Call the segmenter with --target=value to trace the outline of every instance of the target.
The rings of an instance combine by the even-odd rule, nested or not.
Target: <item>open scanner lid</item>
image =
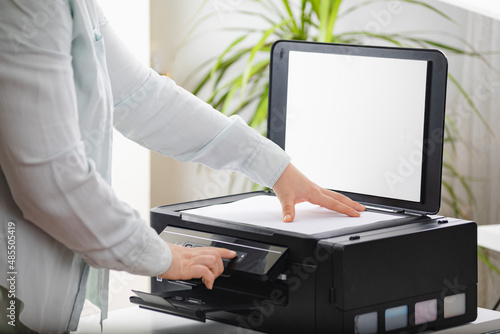
[[[273,46],[271,53],[271,65],[268,126],[268,137],[289,153],[295,166],[320,186],[340,192],[362,203],[379,207],[428,214],[439,211],[441,187],[445,104],[447,76],[447,61],[444,55],[436,50],[348,45],[293,41],[278,41]]]

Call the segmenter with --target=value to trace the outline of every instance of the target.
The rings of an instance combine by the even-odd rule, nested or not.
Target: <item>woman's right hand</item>
[[[212,289],[215,280],[224,270],[222,259],[230,259],[236,256],[235,252],[227,249],[211,247],[204,247],[188,248],[168,243],[172,253],[172,262],[168,270],[158,277],[174,280],[186,280],[196,278],[201,278],[203,282],[208,289]]]

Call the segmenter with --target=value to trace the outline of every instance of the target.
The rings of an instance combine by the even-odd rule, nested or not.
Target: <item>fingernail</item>
[[[287,221],[291,220],[291,215],[290,214],[286,214],[283,218],[283,221],[287,222]]]

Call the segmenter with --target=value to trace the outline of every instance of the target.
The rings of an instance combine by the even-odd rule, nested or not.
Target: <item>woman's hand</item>
[[[307,202],[354,217],[360,216],[359,212],[364,211],[365,207],[343,195],[320,187],[311,181],[294,166],[290,163],[274,186],[273,190],[280,201],[282,208],[284,222],[292,222],[295,217],[295,204],[307,201]]]
[[[211,247],[206,247],[188,248],[168,243],[172,253],[172,261],[168,270],[158,277],[174,280],[186,280],[194,278],[201,278],[203,282],[208,289],[212,289],[215,280],[224,270],[222,259],[230,259],[236,256],[235,252],[227,249]]]

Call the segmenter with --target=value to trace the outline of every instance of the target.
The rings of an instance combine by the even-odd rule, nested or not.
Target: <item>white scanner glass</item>
[[[289,59],[285,149],[292,157],[292,162],[303,172],[320,185],[329,189],[416,202],[421,201],[422,174],[427,68],[427,61],[290,51]]]

